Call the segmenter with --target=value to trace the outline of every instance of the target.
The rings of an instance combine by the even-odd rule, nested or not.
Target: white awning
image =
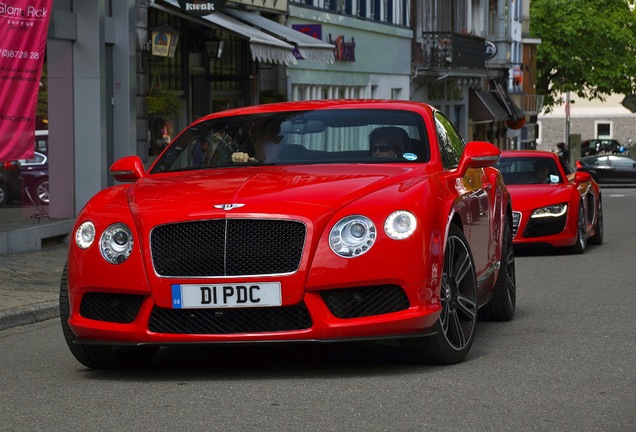
[[[233,8],[222,8],[223,13],[249,24],[280,38],[294,45],[298,50],[303,59],[313,62],[331,63],[335,63],[335,46],[285,26],[254,13],[248,12]]]
[[[508,113],[495,98],[492,92],[488,91],[479,91],[474,93],[474,98],[473,96],[473,91],[469,100],[469,109],[471,118],[478,121],[501,121],[508,118]]]
[[[171,5],[174,8],[170,8],[154,3],[153,7],[194,22],[210,27],[210,24],[224,28],[249,41],[252,58],[257,61],[283,64],[298,64],[293,52],[295,47],[292,45],[242,22],[235,19],[218,11],[200,18],[181,13],[179,4],[177,0],[164,0],[164,3]]]

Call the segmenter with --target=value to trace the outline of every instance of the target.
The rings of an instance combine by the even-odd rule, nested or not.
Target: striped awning
[[[153,7],[199,24],[210,27],[219,26],[249,41],[251,53],[253,60],[266,63],[283,64],[297,64],[298,60],[295,53],[298,52],[305,61],[332,63],[335,61],[334,54],[334,45],[326,43],[251,12],[247,12],[231,8],[223,8],[208,15],[197,17],[185,14],[181,10],[177,0],[162,0],[162,4],[155,2]]]

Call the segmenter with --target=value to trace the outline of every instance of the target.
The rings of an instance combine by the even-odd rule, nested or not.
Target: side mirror
[[[578,171],[576,172],[575,173],[574,182],[578,184],[578,183],[582,183],[591,181],[592,179],[591,175],[587,172],[582,171]]]
[[[496,165],[500,158],[501,154],[500,149],[491,143],[480,141],[471,141],[466,146],[459,163],[458,170],[462,177],[469,168],[479,168],[488,167]]]
[[[142,178],[146,175],[145,169],[142,160],[137,156],[128,156],[120,159],[113,163],[110,169],[111,176],[116,180],[120,182],[134,182]]]

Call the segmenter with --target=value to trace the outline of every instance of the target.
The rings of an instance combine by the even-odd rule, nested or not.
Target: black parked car
[[[586,140],[581,143],[581,155],[584,156],[600,154],[613,153],[620,153],[622,148],[624,148],[621,143],[617,140],[613,139],[589,139],[591,140]]]
[[[0,208],[6,205],[10,202],[20,197],[20,183],[19,179],[20,171],[20,165],[18,161],[7,161],[5,162],[0,162]]]
[[[33,158],[26,160],[20,160],[20,174],[22,181],[22,186],[29,189],[32,197],[40,204],[49,204],[49,179],[48,156],[41,152],[35,151]]]
[[[582,171],[590,173],[595,180],[600,184],[606,183],[636,183],[636,160],[630,156],[610,154],[601,154],[597,155],[589,156],[577,160],[576,165],[578,171]]]

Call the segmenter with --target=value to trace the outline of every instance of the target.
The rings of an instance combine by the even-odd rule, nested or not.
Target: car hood
[[[524,211],[533,210],[542,207],[561,203],[565,202],[569,202],[569,197],[573,187],[569,184],[542,184],[538,185],[508,185],[507,187],[510,193],[512,200],[513,210],[518,211]]]
[[[136,182],[129,190],[128,196],[130,208],[137,222],[156,224],[169,221],[181,221],[222,217],[233,217],[263,215],[270,217],[318,217],[320,213],[332,213],[361,197],[413,176],[413,168],[401,165],[333,165],[325,166],[298,166],[245,167],[164,174],[148,176]]]

